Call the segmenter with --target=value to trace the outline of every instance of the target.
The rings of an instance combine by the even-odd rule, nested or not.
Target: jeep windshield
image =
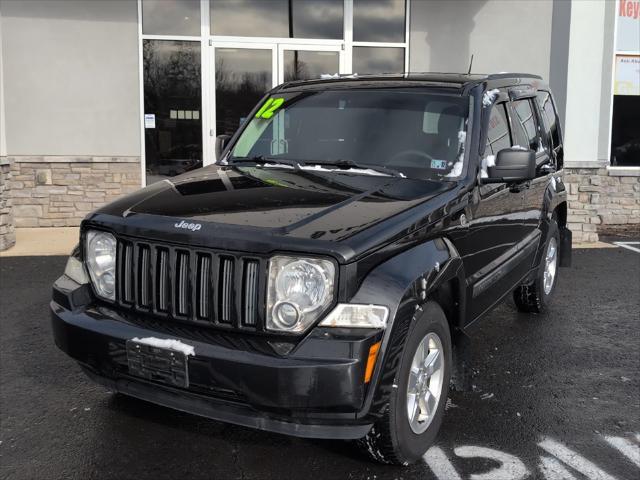
[[[337,169],[354,174],[391,175],[422,179],[445,180],[460,177],[463,172],[469,101],[468,97],[440,94],[424,89],[406,90],[374,89],[368,90],[347,90],[311,91],[278,93],[266,98],[244,129],[226,160],[232,164],[258,163],[266,167],[325,171]]]

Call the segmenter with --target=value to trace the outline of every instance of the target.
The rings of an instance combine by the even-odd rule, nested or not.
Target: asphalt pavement
[[[574,267],[560,270],[558,289],[550,310],[545,315],[531,316],[517,313],[511,302],[503,303],[473,330],[474,391],[451,393],[447,413],[436,444],[420,463],[404,468],[374,465],[349,442],[298,439],[215,422],[113,394],[87,380],[75,363],[53,345],[48,309],[51,283],[62,273],[66,257],[0,258],[0,478],[13,479],[323,479],[514,479],[518,478],[575,479],[640,479],[640,253],[627,248],[574,250]]]

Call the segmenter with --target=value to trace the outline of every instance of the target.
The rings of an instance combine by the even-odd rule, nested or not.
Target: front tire
[[[541,313],[546,309],[555,290],[557,283],[557,276],[559,264],[559,251],[560,239],[558,226],[554,216],[549,225],[549,231],[544,253],[541,259],[535,280],[531,284],[525,285],[521,285],[514,290],[513,295],[514,301],[519,311],[527,313]]]
[[[384,416],[374,425],[369,433],[360,441],[360,445],[369,456],[380,463],[406,465],[419,460],[433,443],[443,420],[450,378],[452,353],[450,332],[446,316],[438,304],[430,302],[425,305],[422,315],[415,321],[408,334],[390,398],[389,404]]]

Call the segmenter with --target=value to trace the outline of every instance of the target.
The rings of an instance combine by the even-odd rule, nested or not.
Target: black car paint
[[[528,185],[481,185],[477,177],[489,109],[481,105],[484,91],[527,84],[546,89],[536,77],[495,76],[489,77],[432,75],[424,77],[314,81],[281,86],[276,89],[372,88],[432,88],[474,98],[464,177],[455,181],[439,182],[390,177],[354,175],[340,170],[331,173],[244,166],[211,166],[160,182],[111,203],[85,218],[81,229],[98,228],[129,236],[197,247],[221,249],[264,255],[283,253],[331,256],[339,265],[336,302],[386,304],[390,309],[389,325],[384,332],[313,328],[303,336],[214,332],[205,327],[169,326],[122,311],[94,297],[88,285],[79,286],[63,275],[54,286],[52,317],[56,343],[93,375],[117,390],[177,408],[181,408],[213,418],[301,436],[358,438],[384,411],[407,330],[419,317],[424,300],[445,294],[454,337],[508,294],[515,285],[534,274],[545,245],[547,226],[554,210],[560,217],[565,258],[570,236],[562,217],[567,195],[559,175],[543,171]],[[203,383],[214,379],[220,389],[243,393],[243,401],[215,399],[202,391],[179,391],[129,378],[121,358],[125,339],[152,333],[197,343]],[[382,347],[370,384],[361,383],[369,345],[382,340]],[[182,220],[203,225],[198,232],[174,228]],[[302,361],[308,368],[293,376],[281,375]],[[217,405],[216,409],[201,408],[204,395]],[[227,153],[239,136],[238,131],[227,146]],[[255,370],[260,363],[267,370]]]

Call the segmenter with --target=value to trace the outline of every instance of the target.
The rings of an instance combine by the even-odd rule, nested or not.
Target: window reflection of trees
[[[296,58],[293,62],[287,65],[284,74],[284,80],[287,81],[301,80],[308,79],[312,78],[311,72],[309,67],[306,62],[302,61]],[[293,53],[297,55],[297,51]]]
[[[201,110],[201,63],[199,42],[177,41],[143,40],[143,51],[144,113],[155,115],[155,128],[145,128],[145,151],[147,171],[153,175],[176,174],[202,165]],[[171,118],[171,110],[189,112],[189,116],[182,118]],[[170,160],[180,160],[180,162],[167,162]]]
[[[272,75],[270,71],[248,72],[230,68],[224,58],[217,58],[215,65],[216,102],[216,116],[217,134],[233,134],[240,124],[240,119],[248,114],[258,101],[271,86]]]

